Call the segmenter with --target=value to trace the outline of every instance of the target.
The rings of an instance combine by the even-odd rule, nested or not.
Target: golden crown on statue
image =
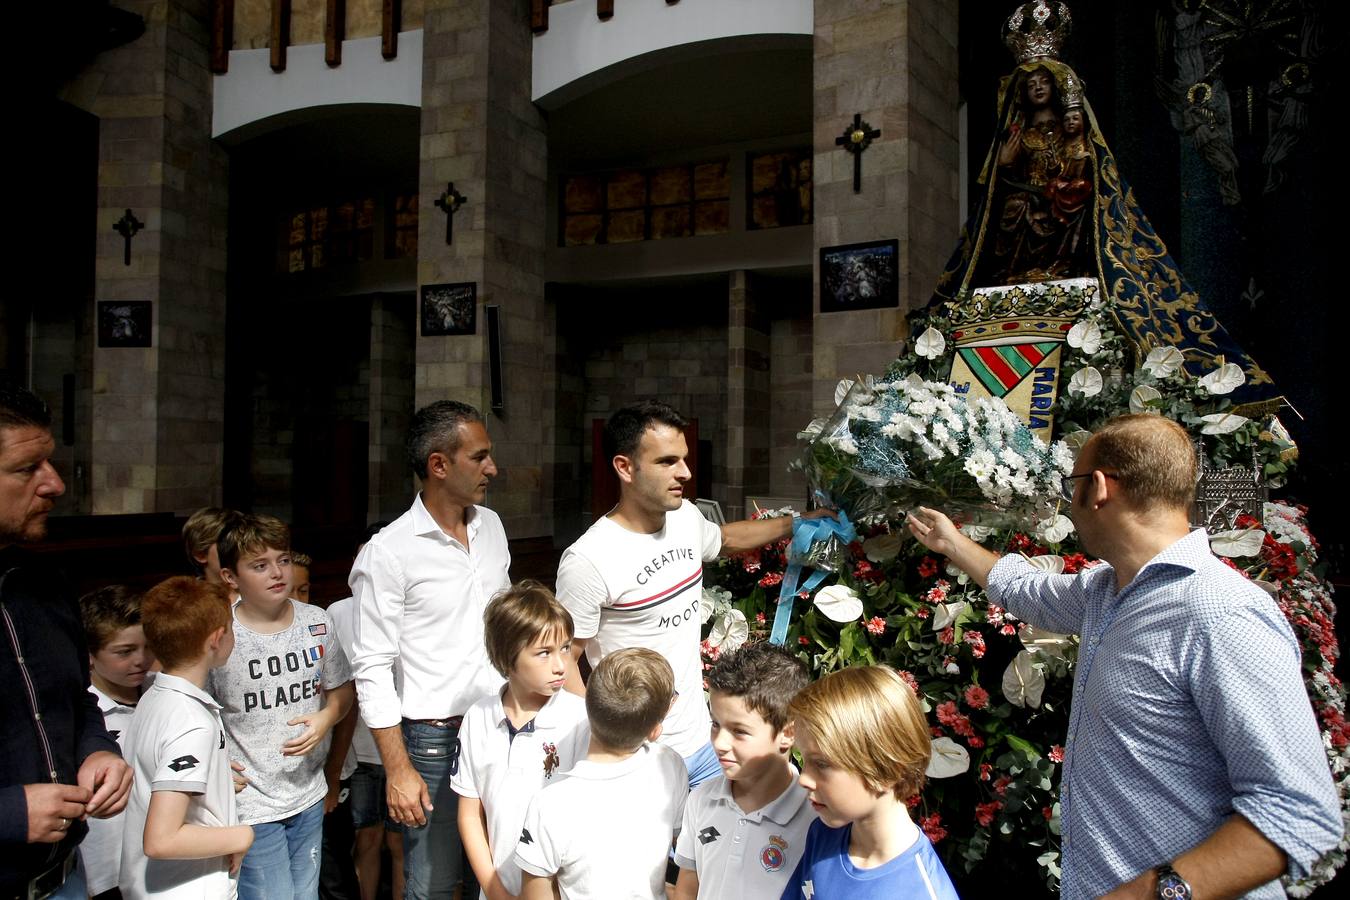
[[[1049,3],[1043,0],[1021,4],[1003,25],[1003,40],[1019,64],[1042,58],[1057,58],[1071,31],[1072,23],[1070,12],[1066,4],[1062,2]]]

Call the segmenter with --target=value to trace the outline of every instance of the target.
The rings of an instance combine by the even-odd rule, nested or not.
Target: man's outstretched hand
[[[920,506],[916,511],[907,515],[906,524],[911,534],[925,546],[936,553],[946,556],[955,565],[964,571],[982,587],[986,587],[990,571],[1000,557],[975,542],[961,532],[948,516],[939,511]]]

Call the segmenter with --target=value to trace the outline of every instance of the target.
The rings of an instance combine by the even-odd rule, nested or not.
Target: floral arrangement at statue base
[[[811,597],[798,599],[785,637],[817,677],[849,665],[885,664],[900,670],[923,703],[933,735],[933,759],[925,789],[911,801],[913,816],[935,844],[964,895],[979,896],[1040,881],[1049,897],[1057,890],[1060,858],[1058,789],[1077,637],[1039,632],[991,602],[982,589],[905,534],[902,514],[918,503],[963,511],[968,535],[999,552],[1018,552],[1048,571],[1072,574],[1097,563],[1081,554],[1069,519],[1054,507],[1052,487],[1099,422],[1125,411],[1159,413],[1183,423],[1202,441],[1208,462],[1223,466],[1255,457],[1275,487],[1295,458],[1291,443],[1273,418],[1258,422],[1234,410],[1226,397],[1244,376],[1223,365],[1201,380],[1186,377],[1175,349],[1154,349],[1127,374],[1132,354],[1102,308],[1088,309],[1068,336],[1061,397],[1055,412],[1065,440],[1049,447],[1022,442],[1015,429],[996,443],[986,423],[1006,421],[994,402],[987,409],[963,402],[945,382],[951,368],[941,319],[920,320],[916,352],[900,358],[882,378],[841,384],[834,416],[808,426],[804,467],[813,486],[857,522],[859,541],[829,550],[834,575]],[[1333,672],[1338,653],[1330,586],[1317,569],[1317,547],[1301,506],[1266,502],[1260,518],[1246,516],[1210,539],[1215,552],[1271,593],[1301,641],[1307,685],[1344,810],[1350,799],[1350,729],[1345,718],[1345,688]],[[788,559],[788,540],[711,566],[705,578],[705,664],[745,641],[767,640]],[[1344,843],[1300,883],[1285,882],[1290,896],[1306,896],[1345,863]],[[1019,467],[1001,452],[1009,447],[1027,464]]]

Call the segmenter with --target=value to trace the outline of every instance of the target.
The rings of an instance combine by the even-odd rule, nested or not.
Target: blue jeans
[[[717,755],[710,741],[700,749],[690,756],[684,759],[688,771],[691,790],[702,782],[718,774],[722,771]]]
[[[51,895],[49,900],[87,900],[88,896],[83,860],[79,859],[75,868],[59,890]]]
[[[404,719],[402,731],[407,751],[413,767],[426,784],[433,810],[427,814],[426,826],[406,826],[403,833],[404,849],[405,900],[449,900],[456,886],[464,882],[463,898],[477,897],[479,889],[469,867],[465,864],[457,823],[458,797],[450,787],[451,776],[457,771],[459,753],[458,726],[438,727]]]
[[[242,861],[238,879],[238,900],[317,900],[320,868],[323,810],[324,801],[320,800],[304,810],[282,820],[254,825],[254,842]]]

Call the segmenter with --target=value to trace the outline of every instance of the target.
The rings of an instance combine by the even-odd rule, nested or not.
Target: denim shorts
[[[383,822],[386,831],[401,832],[403,827],[389,818],[387,814],[386,795],[386,784],[383,765],[360,762],[350,778],[349,802],[354,828],[359,829],[375,826]]]

